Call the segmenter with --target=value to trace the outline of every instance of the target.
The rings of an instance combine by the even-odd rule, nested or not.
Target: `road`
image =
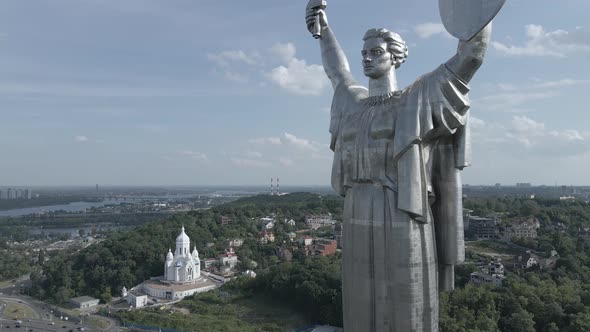
[[[4,288],[0,288],[0,332],[17,331],[21,332],[62,331],[82,331],[81,327],[86,331],[92,332],[103,331],[121,331],[116,321],[99,316],[93,315],[93,317],[109,322],[109,327],[103,330],[87,326],[83,319],[81,324],[70,320],[61,319],[55,316],[52,307],[40,301],[34,299],[28,296],[18,294],[21,285],[29,282],[28,278],[20,278]],[[14,304],[26,307],[32,311],[32,318],[21,318],[22,323],[17,325],[17,320],[8,315],[3,310],[10,304]]]

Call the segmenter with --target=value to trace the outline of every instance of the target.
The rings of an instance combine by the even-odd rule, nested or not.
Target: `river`
[[[15,209],[0,211],[0,217],[17,217],[32,214],[52,212],[62,210],[68,212],[82,212],[93,207],[101,207],[107,205],[116,205],[124,203],[138,203],[144,201],[167,201],[190,198],[197,195],[181,195],[144,196],[128,197],[122,200],[112,199],[108,199],[101,202],[75,202],[67,204],[54,205],[46,206]]]
[[[81,212],[93,207],[100,207],[104,206],[108,204],[119,204],[124,201],[104,201],[102,202],[75,202],[67,204],[54,205],[38,207],[23,208],[19,209],[15,209],[0,211],[0,217],[15,217],[33,214],[51,212],[58,211],[62,210],[68,212]]]

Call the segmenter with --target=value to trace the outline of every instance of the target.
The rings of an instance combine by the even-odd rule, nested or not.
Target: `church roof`
[[[186,235],[185,231],[184,226],[182,226],[181,231],[181,232],[176,239],[176,242],[190,242],[190,238]]]

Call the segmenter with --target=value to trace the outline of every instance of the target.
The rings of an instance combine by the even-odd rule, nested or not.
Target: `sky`
[[[0,2],[0,185],[264,185],[277,176],[284,185],[329,185],[332,154],[328,147],[330,137],[328,131],[332,90],[321,65],[319,46],[305,28],[305,0],[123,0],[5,0]],[[473,165],[463,172],[463,183],[512,185],[516,183],[590,185],[590,119],[588,97],[590,89],[590,0],[509,0],[493,22],[492,41],[483,65],[470,84],[473,143]],[[368,28],[383,27],[400,33],[409,45],[409,58],[396,73],[400,87],[405,87],[453,56],[458,42],[442,28],[436,0],[391,1],[376,0],[328,2],[328,21],[349,59],[352,73],[364,86],[368,83],[361,70],[362,35]]]

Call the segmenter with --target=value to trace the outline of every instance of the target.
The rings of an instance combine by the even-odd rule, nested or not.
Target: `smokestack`
[[[273,178],[271,177],[270,191],[270,195],[274,195],[274,191]]]

